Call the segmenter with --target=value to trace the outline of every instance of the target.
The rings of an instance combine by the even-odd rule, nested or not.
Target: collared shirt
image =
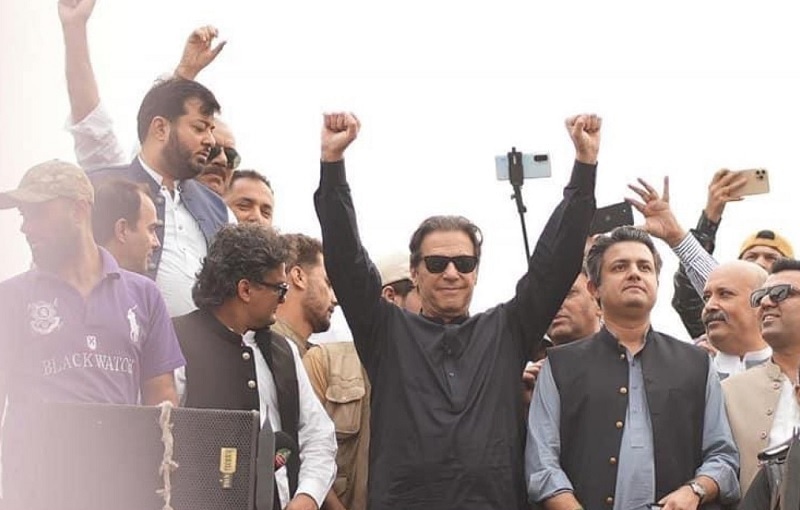
[[[796,396],[794,386],[785,374],[781,373],[781,390],[771,430],[769,436],[769,447],[778,445],[789,439],[792,435],[795,427],[800,427],[800,405]]]
[[[290,342],[297,375],[299,406],[298,437],[301,464],[298,479],[297,494],[305,493],[314,499],[318,507],[322,507],[326,495],[333,483],[336,471],[335,457],[337,448],[334,426],[315,394],[303,365],[297,348]],[[258,386],[262,425],[267,417],[274,431],[282,430],[276,391],[272,374],[254,339],[254,332],[247,332],[242,338],[244,344],[253,349]],[[280,469],[275,474],[282,505],[289,503],[289,487],[285,469]]]
[[[99,248],[104,276],[85,299],[76,289],[53,274],[35,269],[0,283],[4,332],[0,348],[0,369],[9,374],[9,395],[15,400],[137,404],[141,382],[172,371],[185,363],[161,295],[150,280],[140,275],[123,270],[106,250]]]
[[[438,324],[390,304],[380,297],[381,277],[361,243],[343,162],[323,163],[320,184],[314,198],[321,226],[327,271],[352,332],[357,351],[372,384],[369,483],[369,509],[378,510],[399,508],[474,509],[524,509],[522,397],[519,375],[541,339],[580,268],[586,236],[594,209],[595,166],[575,162],[570,182],[565,189],[564,198],[548,220],[530,260],[527,273],[519,280],[514,298],[483,313],[476,314],[460,324]]]
[[[75,123],[71,117],[67,119],[65,127],[72,135],[74,140],[74,150],[78,165],[86,171],[124,164],[130,161],[113,129],[113,122],[101,101],[87,116]],[[132,153],[138,152],[138,144],[136,148]]]
[[[638,356],[631,356],[628,351],[629,373],[629,402],[619,455],[619,465],[614,500],[614,510],[645,510],[647,503],[653,502],[655,491],[655,473],[652,430],[644,384],[644,376]],[[536,501],[542,501],[560,493],[573,490],[572,484],[560,465],[560,418],[561,408],[560,395],[552,374],[549,361],[545,361],[540,372],[529,411],[529,430],[526,454],[526,473],[529,473],[528,484],[529,492]],[[719,486],[721,499],[728,499],[738,492],[737,473],[729,467],[737,462],[727,463],[713,454],[720,444],[733,445],[733,439],[725,416],[720,383],[714,371],[709,369],[706,386],[706,400],[702,446],[704,459],[702,465],[695,471],[695,476],[705,475],[716,481]]]
[[[302,358],[305,354],[312,345],[307,339],[303,339],[289,324],[279,318],[278,318],[274,324],[269,328],[274,332],[290,340],[297,348]]]
[[[156,283],[165,299],[171,317],[184,315],[196,309],[192,296],[192,290],[196,276],[202,267],[202,261],[208,250],[205,238],[198,224],[181,199],[181,190],[180,181],[176,182],[172,193],[163,183],[163,177],[149,167],[140,156],[139,161],[143,168],[160,187],[159,193],[165,204],[164,231],[164,240],[161,248],[162,253],[156,277]],[[228,209],[229,223],[236,223],[236,219]]]
[[[772,357],[772,349],[768,346],[760,350],[748,352],[742,357],[725,353],[720,350],[713,358],[715,367],[721,381],[730,376],[744,372],[746,370],[764,363]]]
[[[37,419],[37,407],[44,402],[125,404],[138,404],[142,382],[171,372],[185,363],[163,300],[154,283],[146,277],[120,269],[112,255],[100,247],[103,277],[85,298],[76,289],[53,274],[34,269],[0,283],[0,322],[4,326],[0,338],[0,371],[7,375],[8,405],[3,432],[3,459],[9,476],[12,471],[9,466],[22,466],[28,457],[30,421]]]

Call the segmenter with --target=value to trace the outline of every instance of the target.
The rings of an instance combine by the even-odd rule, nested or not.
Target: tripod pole
[[[525,214],[527,209],[522,200],[521,186],[517,185],[513,185],[513,190],[514,192],[511,198],[515,200],[520,219],[526,258],[526,264],[531,255],[530,250],[525,218]]]
[[[531,256],[525,219],[526,207],[523,202],[521,190],[524,183],[524,178],[522,158],[522,154],[512,147],[512,151],[507,154],[509,169],[509,177],[513,190],[513,195],[510,197],[515,200],[520,218],[524,243],[526,259],[526,265]]]

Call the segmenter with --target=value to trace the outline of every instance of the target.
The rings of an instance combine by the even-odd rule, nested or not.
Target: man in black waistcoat
[[[295,346],[268,328],[275,322],[275,312],[288,291],[285,269],[286,244],[275,232],[254,223],[223,227],[214,239],[192,292],[198,310],[173,320],[186,361],[186,384],[182,403],[188,407],[260,411],[262,425],[267,421],[274,431],[284,431],[300,448],[291,455],[300,459],[299,471],[290,469],[293,464],[291,457],[286,469],[276,470],[276,508],[295,510],[315,510],[320,507],[334,480],[336,444],[334,427],[313,391]]]
[[[525,456],[529,498],[549,510],[585,508],[590,509],[643,510],[656,502],[669,509],[711,508],[736,501],[739,496],[737,453],[725,412],[719,381],[706,353],[693,345],[653,331],[649,317],[656,300],[661,260],[648,234],[633,227],[621,227],[597,239],[586,258],[590,290],[598,300],[603,311],[604,327],[588,341],[575,342],[550,349],[537,381],[529,414],[528,439]]]

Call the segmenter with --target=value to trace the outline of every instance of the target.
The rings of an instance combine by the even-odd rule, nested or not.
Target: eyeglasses
[[[452,262],[458,272],[464,274],[473,272],[477,265],[479,259],[475,256],[468,256],[464,255],[452,257],[436,255],[422,257],[426,268],[430,273],[437,274],[444,272],[450,263]]]
[[[259,282],[253,282],[259,285],[266,287],[272,290],[277,294],[280,301],[283,301],[289,289],[289,285],[285,282],[277,284],[268,282],[261,281]]]
[[[216,145],[211,148],[207,161],[211,161],[218,157],[220,153],[224,150],[226,156],[228,169],[236,169],[239,165],[241,161],[241,157],[236,149],[228,147],[224,148],[218,145]]]
[[[769,296],[770,300],[776,303],[778,303],[785,300],[791,296],[800,295],[800,290],[796,289],[790,284],[780,284],[769,287],[758,289],[751,293],[750,298],[750,303],[751,307],[756,308],[760,306],[762,301],[765,296]]]

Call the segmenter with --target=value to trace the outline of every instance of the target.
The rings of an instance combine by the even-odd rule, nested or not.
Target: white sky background
[[[659,184],[665,174],[671,175],[673,205],[685,226],[693,226],[705,202],[707,184],[715,169],[765,167],[770,170],[773,193],[728,206],[718,238],[718,257],[735,258],[741,239],[756,230],[769,227],[787,235],[800,250],[800,228],[795,220],[800,76],[795,18],[782,3],[759,2],[743,8],[732,2],[487,2],[409,1],[400,3],[340,1],[273,2],[186,0],[99,0],[90,24],[90,45],[101,92],[125,144],[134,146],[137,105],[155,77],[176,65],[185,38],[195,26],[212,22],[229,42],[219,59],[198,78],[215,92],[236,135],[245,168],[256,168],[273,180],[277,203],[276,225],[283,231],[320,235],[311,197],[318,181],[320,112],[343,109],[355,111],[363,122],[362,134],[348,152],[347,163],[364,243],[374,256],[405,247],[412,231],[425,216],[442,213],[464,214],[483,228],[486,243],[472,311],[480,311],[510,296],[525,266],[519,222],[508,183],[494,180],[494,157],[515,145],[522,151],[547,151],[551,154],[553,178],[526,182],[523,190],[530,238],[533,245],[568,179],[574,153],[562,121],[566,116],[583,111],[598,112],[604,119],[597,192],[598,205],[607,205],[630,195],[624,186],[640,175]],[[27,167],[50,158],[74,160],[70,135],[62,129],[69,109],[63,74],[63,50],[55,0],[1,0],[0,5],[0,116],[0,189],[14,188]],[[15,211],[0,211],[0,234],[4,240],[0,279],[27,269],[30,257]],[[657,328],[680,337],[686,335],[670,305],[675,258],[660,244],[666,262],[654,323]]]

